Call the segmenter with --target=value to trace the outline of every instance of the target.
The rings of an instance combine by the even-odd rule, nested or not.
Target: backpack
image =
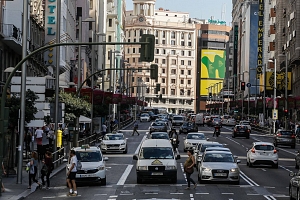
[[[76,167],[77,171],[82,169],[82,165],[80,161],[78,159]]]
[[[47,174],[48,172],[48,168],[46,164],[45,163],[42,167],[41,172],[41,174]]]

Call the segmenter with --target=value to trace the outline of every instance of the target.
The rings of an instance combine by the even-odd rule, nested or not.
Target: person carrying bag
[[[186,174],[187,179],[188,187],[184,189],[190,190],[188,189],[190,189],[190,183],[191,181],[194,185],[194,189],[195,189],[197,185],[193,179],[192,180],[191,176],[194,171],[195,159],[193,155],[193,150],[189,150],[187,151],[188,157],[185,162],[184,165],[184,171]]]
[[[44,188],[45,186],[45,182],[44,177],[46,177],[47,185],[46,190],[50,189],[50,175],[52,172],[54,168],[54,166],[52,158],[52,153],[48,151],[47,151],[45,155],[45,159],[43,161],[43,166],[41,170],[41,174],[42,184]]]

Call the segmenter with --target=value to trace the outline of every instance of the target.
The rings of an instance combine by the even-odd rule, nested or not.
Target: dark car
[[[198,128],[196,124],[191,122],[184,122],[182,126],[181,126],[179,130],[179,134],[183,133],[198,132]]]
[[[287,130],[278,129],[275,135],[274,136],[274,146],[277,147],[278,145],[282,145],[291,146],[291,148],[295,149],[296,143],[296,136],[294,132],[295,131]]]
[[[152,125],[151,123],[149,130],[150,128],[150,133],[155,132],[167,132],[167,125],[165,123],[157,122],[152,122]]]
[[[250,131],[247,126],[240,125],[236,125],[233,129],[232,137],[234,138],[237,137],[246,137],[248,140],[250,136]]]
[[[151,139],[163,139],[170,140],[169,136],[167,132],[152,132],[150,136],[148,137]]]
[[[151,111],[149,111],[148,114],[150,115],[150,119],[153,120],[157,119],[159,117]]]

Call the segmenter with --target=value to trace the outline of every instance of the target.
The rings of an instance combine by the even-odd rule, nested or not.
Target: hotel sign
[[[264,20],[264,0],[259,0],[258,18],[258,41],[257,54],[258,52],[257,61],[257,70],[256,75],[257,73],[257,79],[259,79],[261,74],[262,74],[263,60],[263,38]]]
[[[226,25],[226,21],[222,21],[218,20],[208,19],[208,23],[210,24],[221,25]]]
[[[45,3],[45,29],[46,27],[45,34],[45,43],[48,44],[54,44],[55,42],[56,37],[57,9],[57,0],[46,0]],[[50,48],[49,50],[45,52],[44,56],[45,62],[46,60],[46,65],[52,65],[56,63],[56,48]]]

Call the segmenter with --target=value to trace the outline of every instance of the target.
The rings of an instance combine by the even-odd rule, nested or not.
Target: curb
[[[26,190],[20,194],[16,196],[14,196],[10,199],[17,200],[22,200],[29,196],[31,194],[35,192],[38,188],[37,189],[37,184],[35,184],[37,183],[33,184],[31,190]],[[50,175],[50,179],[54,176],[60,172],[64,169],[65,169],[65,165],[63,164],[62,164],[60,166],[53,170],[53,171]],[[40,182],[41,182],[41,179],[37,180]]]

